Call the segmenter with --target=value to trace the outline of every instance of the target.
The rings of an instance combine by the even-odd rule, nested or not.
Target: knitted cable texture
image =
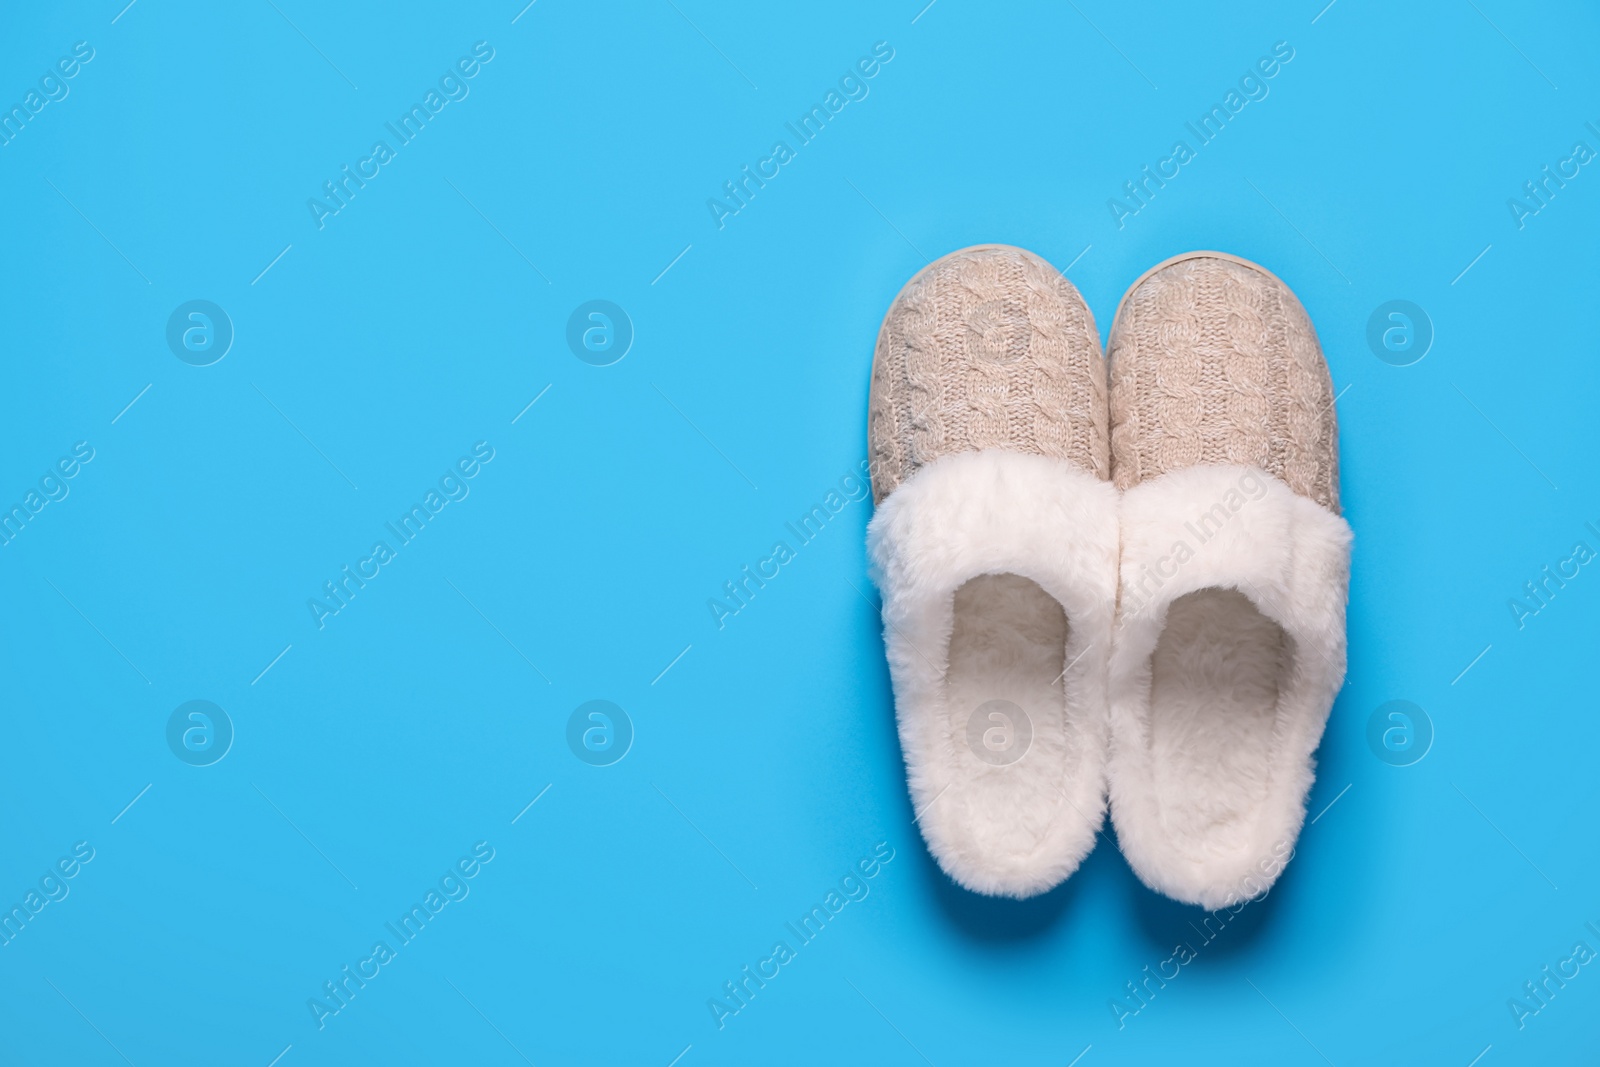
[[[869,403],[869,454],[875,503],[925,465],[949,453],[995,448],[1065,459],[1105,480],[1110,476],[1109,444],[1105,430],[1108,406],[1105,366],[1092,316],[1077,289],[1047,262],[1021,249],[993,246],[960,251],[937,261],[912,279],[890,307],[878,336]]]
[[[1286,286],[1264,272],[1227,259],[1203,257],[1183,260],[1154,273],[1129,294],[1114,323],[1109,345],[1111,438],[1114,482],[1120,491],[1173,470],[1201,464],[1234,464],[1258,467],[1324,507],[1338,513],[1337,425],[1332,385],[1316,334],[1302,306]]]

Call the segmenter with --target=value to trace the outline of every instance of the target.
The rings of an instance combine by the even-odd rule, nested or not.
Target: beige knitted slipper
[[[1105,671],[1115,594],[1117,546],[1116,495],[1109,481],[1105,370],[1093,317],[1074,287],[1044,260],[1021,249],[992,245],[965,249],[940,259],[915,276],[892,303],[878,337],[872,380],[868,434],[876,512],[867,533],[875,580],[882,591],[885,639],[914,811],[933,856],[953,879],[976,892],[1021,897],[1043,892],[1067,878],[1091,847],[1104,815]]]
[[[1351,533],[1338,511],[1337,429],[1330,378],[1313,327],[1288,286],[1259,266],[1223,253],[1197,252],[1163,262],[1136,282],[1120,303],[1110,339],[1112,468],[1122,499],[1119,607],[1110,668],[1111,742],[1108,771],[1112,817],[1123,852],[1146,885],[1177,899],[1215,909],[1264,894],[1292,856],[1313,778],[1313,755],[1345,672],[1345,613]]]

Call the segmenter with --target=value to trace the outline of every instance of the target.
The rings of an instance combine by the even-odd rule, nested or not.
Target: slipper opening
[[[1032,579],[1012,573],[991,573],[972,578],[956,589],[946,680],[946,705],[963,783],[958,802],[966,808],[973,836],[993,858],[1015,862],[1028,860],[1049,843],[1066,797],[1057,783],[1073,747],[1064,710],[1070,692],[1065,670],[1070,625],[1063,606]]]
[[[1209,587],[1185,594],[1173,600],[1151,661],[1149,736],[1151,768],[1160,817],[1171,840],[1189,842],[1200,857],[1234,855],[1248,850],[1256,839],[1263,807],[1268,803],[1280,736],[1280,691],[1286,688],[1293,661],[1293,640],[1238,589]]]

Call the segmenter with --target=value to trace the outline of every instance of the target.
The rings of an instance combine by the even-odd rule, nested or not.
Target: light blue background
[[[805,4],[779,11],[695,0],[367,5],[96,0],[0,12],[0,99],[9,109],[80,39],[96,56],[0,154],[4,204],[0,497],[9,508],[80,439],[96,456],[0,555],[4,680],[0,900],[10,905],[80,839],[96,856],[0,954],[1,1060],[21,1064],[672,1063],[988,1063],[1559,1064],[1593,1062],[1600,1033],[1600,968],[1586,967],[1520,1031],[1506,1002],[1600,923],[1595,642],[1600,572],[1588,566],[1519,631],[1507,601],[1600,525],[1595,426],[1598,169],[1588,166],[1519,230],[1506,201],[1600,125],[1599,18],[1581,3],[1279,4]],[[721,631],[706,604],[861,460],[872,340],[888,301],[926,259],[980,241],[1022,244],[1069,270],[1105,330],[1123,288],[1155,261],[1200,247],[1261,261],[1295,288],[1320,332],[1339,397],[1345,504],[1356,535],[1348,679],[1322,744],[1310,826],[1286,875],[1121,1029],[1109,1003],[1204,918],[1143,888],[1106,842],[1060,890],[1023,904],[967,895],[938,873],[912,823],[862,539],[871,504],[853,502]],[[470,489],[319,632],[305,604],[480,439],[496,450]],[[320,231],[305,204],[481,39],[496,50],[469,88]],[[1296,53],[1269,88],[1120,231],[1105,204],[1281,40]],[[705,1004],[881,841],[896,851],[871,886],[720,1032]],[[306,1005],[478,840],[496,858],[320,1032]],[[705,204],[881,40],[895,58],[721,231]],[[625,307],[637,333],[626,359],[602,369],[575,359],[563,339],[571,310],[596,297]],[[237,333],[226,359],[202,369],[178,361],[163,340],[168,314],[191,298],[225,307]],[[637,736],[622,762],[590,768],[565,746],[567,715],[595,697],[626,708]],[[1368,314],[1397,297],[1425,307],[1437,334],[1425,360],[1396,369],[1367,348]],[[166,747],[167,716],[193,698],[225,707],[237,736],[222,762],[195,769]],[[1394,698],[1424,707],[1437,734],[1425,759],[1396,769],[1367,747],[1368,716]]]

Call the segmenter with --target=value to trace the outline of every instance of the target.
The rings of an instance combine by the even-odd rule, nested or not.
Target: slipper
[[[882,594],[885,642],[913,808],[931,853],[949,877],[974,892],[1022,898],[1044,892],[1069,876],[1092,846],[1104,816],[1105,674],[1116,589],[1117,501],[1110,480],[1105,368],[1092,315],[1076,289],[1052,265],[1022,249],[988,244],[952,253],[917,273],[892,303],[879,333],[872,376],[868,434],[875,512],[867,533],[873,576]]]
[[[1135,872],[1152,890],[1212,909],[1259,897],[1270,888],[1294,852],[1314,774],[1313,754],[1345,674],[1350,529],[1338,513],[1337,428],[1331,379],[1314,330],[1302,306],[1283,282],[1253,263],[1218,252],[1196,252],[1164,262],[1142,276],[1121,300],[1109,347],[1113,476],[1123,494],[1119,605],[1110,668],[1109,802],[1120,845]]]

